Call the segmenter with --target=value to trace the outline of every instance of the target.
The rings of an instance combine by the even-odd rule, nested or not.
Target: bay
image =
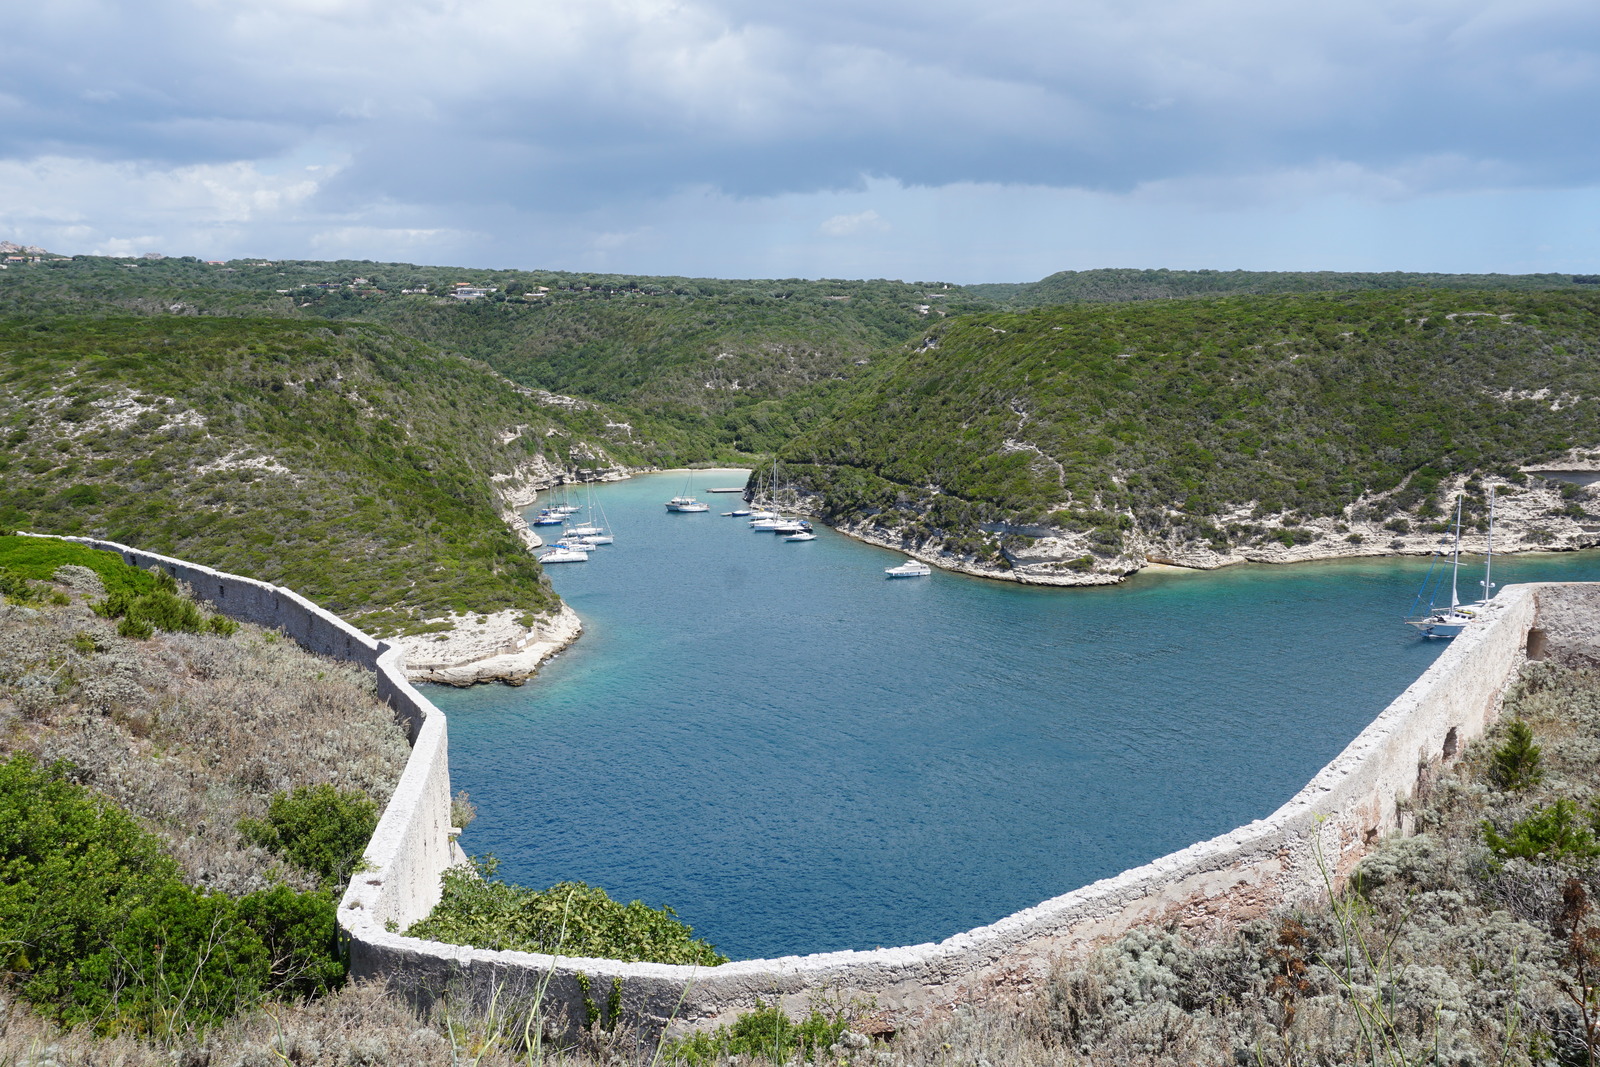
[[[685,485],[680,471],[596,487],[617,539],[583,563],[549,567],[552,583],[585,622],[585,635],[524,687],[428,688],[449,719],[452,785],[468,791],[480,814],[461,839],[468,853],[496,855],[503,878],[536,888],[571,879],[604,886],[615,898],[671,906],[704,937],[735,959],[936,941],[1264,816],[1290,797],[1445,649],[1401,624],[1429,561],[1380,559],[1140,574],[1120,587],[1045,590],[948,574],[891,582],[882,572],[904,558],[819,528],[816,542],[789,543],[717,513],[740,505],[737,495],[705,495],[708,486],[743,484],[743,472],[702,471],[690,480],[711,513],[667,514],[662,503]],[[1496,581],[1600,580],[1600,553],[1497,556]],[[1464,594],[1482,571],[1478,560],[1462,570]]]

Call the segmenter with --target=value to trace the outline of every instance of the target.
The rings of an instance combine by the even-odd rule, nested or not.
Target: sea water
[[[818,527],[816,541],[795,544],[718,513],[743,506],[738,495],[706,495],[706,487],[743,484],[744,472],[703,471],[689,482],[710,513],[668,514],[662,504],[685,488],[683,473],[646,476],[593,489],[617,540],[591,552],[590,562],[549,567],[551,582],[584,621],[585,635],[523,687],[427,688],[449,717],[452,787],[468,791],[480,814],[461,839],[468,853],[496,855],[501,877],[536,888],[571,879],[605,887],[614,898],[669,906],[722,951],[736,959],[919,943],[948,937],[1266,815],[1295,793],[1446,648],[1401,624],[1430,562],[1382,559],[1141,574],[1119,587],[1041,590],[936,571],[928,578],[886,580],[884,570],[905,558]],[[1496,581],[1600,580],[1600,553],[1497,557]],[[1482,559],[1463,563],[1462,599],[1475,599]]]

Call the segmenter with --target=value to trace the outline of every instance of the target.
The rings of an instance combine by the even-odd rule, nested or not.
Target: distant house
[[[454,288],[450,295],[457,299],[464,300],[469,300],[482,298],[488,295],[489,290],[482,288],[467,286],[462,286]]]

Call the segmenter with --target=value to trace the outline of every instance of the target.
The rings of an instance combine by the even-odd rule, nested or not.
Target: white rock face
[[[582,633],[580,618],[563,603],[559,610],[527,628],[518,622],[523,613],[511,610],[485,615],[457,615],[427,620],[431,623],[449,623],[450,629],[436,633],[396,638],[391,642],[405,650],[405,668],[408,679],[462,686],[495,680],[518,686],[534,674],[541,663],[565,648]],[[492,475],[489,482],[500,506],[500,516],[530,551],[544,544],[520,512],[538,502],[540,492],[564,484],[581,484],[574,471],[542,455],[522,459],[506,472]],[[628,478],[632,471],[593,449],[584,454],[597,465],[585,468],[586,480],[609,482]],[[502,443],[508,444],[523,435],[527,427],[513,427],[501,434]]]
[[[1428,555],[1449,550],[1453,534],[1427,531],[1426,525],[1452,521],[1452,517],[1408,518],[1410,528],[1403,533],[1384,527],[1384,519],[1355,519],[1368,507],[1381,515],[1384,493],[1358,500],[1339,518],[1325,517],[1293,521],[1285,514],[1255,516],[1252,501],[1212,521],[1221,528],[1233,523],[1260,527],[1265,536],[1243,545],[1234,540],[1221,552],[1204,540],[1180,541],[1131,530],[1121,554],[1109,557],[1095,555],[1087,534],[1056,530],[1005,551],[1010,567],[979,561],[966,554],[951,552],[939,541],[917,545],[871,518],[838,525],[838,531],[863,541],[902,552],[946,570],[1020,583],[1065,586],[1115,584],[1151,564],[1209,570],[1238,563],[1291,563],[1328,559],[1398,555]],[[1568,461],[1540,465],[1525,486],[1496,484],[1494,552],[1565,551],[1600,546],[1600,477],[1590,486],[1588,478],[1600,472],[1600,462],[1576,456]],[[1482,555],[1487,549],[1488,533],[1469,529],[1462,533],[1462,552]],[[1285,528],[1309,532],[1313,537],[1305,543],[1285,544],[1272,536]],[[1440,498],[1450,502],[1467,479],[1461,477],[1441,487]],[[800,509],[816,514],[816,498],[800,502]],[[1564,513],[1573,502],[1590,515],[1576,516]],[[1578,485],[1576,496],[1563,496],[1563,482],[1569,494]]]
[[[536,673],[538,666],[570,645],[582,632],[581,619],[564,603],[556,612],[537,621],[530,629],[519,624],[520,612],[510,610],[488,615],[450,616],[441,620],[452,623],[452,629],[438,633],[395,638],[391,642],[405,650],[404,669],[409,680],[464,686],[487,681],[501,681],[517,686]]]

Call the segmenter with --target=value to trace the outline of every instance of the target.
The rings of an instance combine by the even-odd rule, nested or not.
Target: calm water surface
[[[503,878],[539,888],[567,879],[602,885],[617,899],[672,905],[697,931],[735,959],[940,940],[1265,815],[1283,803],[1444,650],[1401,625],[1428,562],[1379,560],[1141,575],[1119,588],[1039,590],[936,572],[927,579],[886,581],[882,570],[904,558],[819,528],[816,542],[788,543],[718,513],[741,505],[735,495],[705,495],[705,487],[742,484],[743,472],[699,472],[691,482],[710,514],[667,514],[661,504],[684,487],[683,474],[650,475],[596,489],[618,540],[583,563],[550,567],[553,584],[585,621],[586,635],[525,687],[429,688],[450,719],[451,779],[480,809],[462,843],[469,853],[497,855]],[[1600,580],[1600,553],[1505,557],[1496,563],[1497,581]]]

